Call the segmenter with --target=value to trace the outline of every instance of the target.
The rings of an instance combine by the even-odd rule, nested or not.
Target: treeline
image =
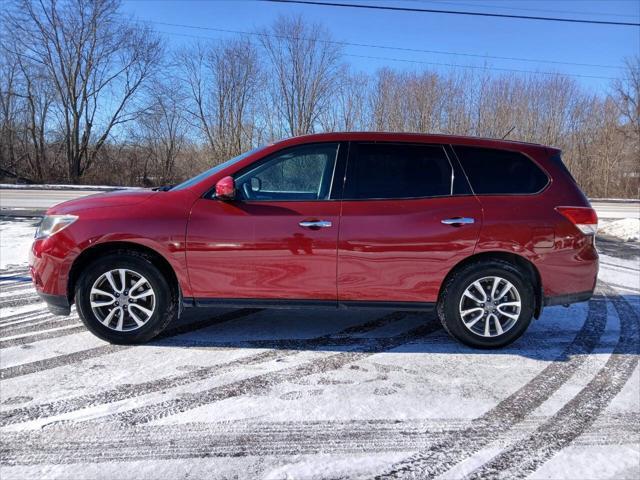
[[[626,68],[605,95],[591,94],[570,77],[559,75],[491,74],[489,70],[454,70],[444,74],[426,70],[408,72],[385,67],[371,75],[357,72],[347,63],[341,47],[321,25],[310,24],[298,17],[284,17],[254,34],[221,41],[199,40],[176,51],[148,26],[123,17],[118,0],[19,0],[7,5],[3,13],[0,68],[0,176],[16,176],[34,182],[58,182],[141,185],[173,183],[256,146],[284,137],[322,131],[353,130],[403,131],[501,137],[562,147],[565,162],[586,192],[592,197],[637,197],[640,180],[640,58],[626,59]]]

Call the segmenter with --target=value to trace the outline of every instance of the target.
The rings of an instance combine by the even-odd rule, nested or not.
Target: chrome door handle
[[[474,218],[464,217],[453,217],[455,218],[450,218],[441,220],[441,223],[447,225],[456,226],[460,226],[466,224],[472,224],[475,222]]]
[[[327,228],[332,226],[332,222],[330,221],[318,220],[320,221],[303,221],[299,222],[300,227],[308,228],[312,229]]]

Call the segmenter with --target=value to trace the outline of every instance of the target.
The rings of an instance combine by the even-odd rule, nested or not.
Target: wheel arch
[[[460,269],[470,264],[490,260],[499,260],[506,261],[520,268],[530,279],[534,287],[535,300],[534,317],[539,319],[543,306],[543,291],[540,273],[535,265],[528,259],[520,255],[511,252],[497,251],[489,251],[475,254],[459,262],[448,272],[441,284],[438,296],[438,302],[440,300],[444,287],[451,276]]]
[[[97,258],[105,255],[115,253],[130,254],[141,256],[148,260],[164,274],[176,296],[176,300],[180,300],[179,305],[181,305],[182,293],[176,272],[168,260],[154,249],[137,243],[124,241],[111,241],[98,244],[84,250],[74,261],[69,274],[67,290],[70,303],[74,303],[75,289],[77,282],[85,268]]]

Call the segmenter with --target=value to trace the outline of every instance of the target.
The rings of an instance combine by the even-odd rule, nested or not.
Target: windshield
[[[190,187],[215,174],[229,166],[244,159],[245,158],[264,148],[264,146],[262,146],[239,155],[230,159],[207,170],[175,186],[170,190],[179,190]]]

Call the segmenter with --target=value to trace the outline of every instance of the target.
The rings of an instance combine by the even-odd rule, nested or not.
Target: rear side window
[[[516,152],[484,148],[456,146],[455,151],[475,193],[481,195],[518,194],[531,194],[539,192],[548,184],[548,177],[536,164],[523,154]]]
[[[388,199],[430,197],[451,195],[452,175],[451,165],[442,147],[437,146],[402,144],[387,144],[353,143],[351,146],[347,171],[344,199]]]

